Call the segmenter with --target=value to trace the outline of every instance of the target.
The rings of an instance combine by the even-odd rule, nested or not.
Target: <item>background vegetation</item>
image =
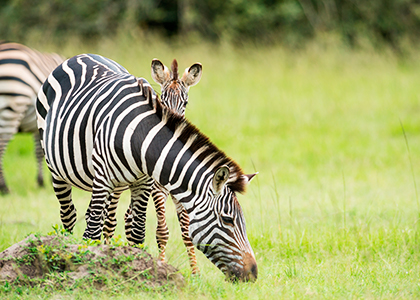
[[[222,274],[202,254],[198,254],[201,277],[191,277],[172,202],[168,202],[168,216],[171,235],[167,252],[169,263],[179,267],[189,283],[184,289],[155,292],[131,289],[128,284],[105,291],[72,289],[52,290],[40,287],[15,289],[0,284],[0,298],[121,299],[153,298],[192,299],[360,298],[367,299],[420,298],[420,203],[418,187],[420,152],[419,54],[416,45],[418,26],[417,2],[408,0],[384,1],[184,1],[169,9],[170,1],[126,1],[73,1],[73,6],[59,0],[27,4],[26,0],[8,0],[0,6],[0,32],[5,39],[21,42],[42,51],[58,52],[68,57],[84,52],[97,53],[118,61],[134,75],[146,77],[151,83],[150,64],[155,56],[168,65],[175,57],[182,69],[199,60],[203,65],[204,73],[200,83],[191,89],[186,115],[223,150],[240,164],[246,172],[260,172],[249,188],[247,194],[239,197],[247,223],[247,232],[258,262],[259,278],[255,284],[232,284],[225,282]],[[0,197],[0,252],[32,232],[48,233],[53,225],[60,224],[58,203],[50,186],[40,190],[36,186],[35,162],[31,136],[21,135],[12,140],[4,159],[6,178],[12,191],[10,195]],[[75,236],[81,237],[85,227],[83,216],[89,201],[89,193],[73,190],[80,221],[76,225]],[[151,204],[148,211],[146,246],[153,255],[157,255],[154,233],[156,219]],[[122,219],[130,197],[127,191],[119,204],[117,234],[124,240]]]
[[[240,0],[124,0],[75,0],[70,2],[66,0],[0,0],[0,36],[5,39],[20,39],[37,34],[43,37],[53,37],[62,40],[69,36],[79,36],[89,39],[114,36],[119,30],[138,30],[152,32],[174,37],[184,37],[209,39],[213,41],[228,40],[236,44],[252,41],[258,44],[275,44],[282,43],[289,46],[298,46],[322,33],[334,33],[344,42],[352,46],[356,46],[366,39],[378,46],[383,44],[390,45],[399,51],[402,45],[408,42],[418,42],[420,23],[420,4],[418,0]]]

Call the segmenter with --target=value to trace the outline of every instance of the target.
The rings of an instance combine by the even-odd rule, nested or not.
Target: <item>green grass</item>
[[[222,275],[202,254],[198,255],[201,278],[190,278],[187,257],[181,239],[173,204],[168,202],[168,217],[171,235],[167,252],[168,262],[180,268],[188,278],[188,285],[183,289],[157,293],[131,290],[117,294],[91,290],[79,291],[55,291],[54,298],[105,299],[169,298],[176,299],[207,299],[344,298],[390,299],[420,298],[420,286],[419,197],[416,190],[420,176],[420,79],[418,55],[413,54],[408,58],[397,58],[389,52],[377,53],[371,50],[351,51],[339,47],[310,45],[306,50],[292,51],[279,47],[260,49],[251,46],[239,51],[224,45],[168,45],[158,42],[150,44],[125,37],[93,47],[77,43],[66,44],[58,48],[33,44],[40,49],[59,51],[68,56],[84,52],[98,53],[116,60],[133,74],[145,77],[151,82],[150,63],[155,56],[167,65],[176,57],[182,69],[197,61],[203,63],[203,76],[200,83],[191,89],[186,115],[223,150],[237,161],[247,173],[260,172],[249,187],[247,194],[239,197],[246,219],[248,236],[257,258],[259,277],[256,283],[229,284]],[[22,239],[31,232],[49,233],[52,225],[60,223],[58,205],[51,187],[40,189],[36,187],[35,160],[32,154],[31,136],[16,136],[4,158],[6,177],[12,191],[10,195],[0,197],[0,251]],[[81,237],[85,224],[83,216],[89,201],[89,194],[75,189],[74,196],[80,221],[76,226],[75,235]],[[148,210],[146,246],[153,255],[158,255],[154,234],[156,220],[153,207]],[[47,298],[52,296],[39,287],[29,290],[0,292],[0,297]],[[122,219],[130,196],[125,192],[119,205],[117,234],[124,237]],[[410,152],[407,148],[402,126],[403,124]]]

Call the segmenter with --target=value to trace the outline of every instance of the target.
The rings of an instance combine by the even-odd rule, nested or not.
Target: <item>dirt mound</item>
[[[55,279],[54,285],[58,284],[62,286],[90,284],[99,289],[122,285],[128,283],[133,283],[145,285],[149,287],[176,286],[184,286],[184,278],[174,267],[152,258],[150,254],[142,249],[126,246],[104,245],[93,245],[77,243],[67,236],[40,236],[30,235],[30,236],[0,253],[0,281],[7,281],[13,283],[33,285],[38,284],[51,284],[51,278]]]

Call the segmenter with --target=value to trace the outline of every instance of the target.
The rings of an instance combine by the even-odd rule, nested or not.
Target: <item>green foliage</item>
[[[80,37],[87,41],[94,41],[102,37],[113,37],[120,31],[145,32],[160,33],[166,36],[197,37],[201,40],[222,41],[228,40],[238,45],[243,45],[250,41],[259,44],[282,44],[292,46],[304,44],[308,40],[325,33],[334,34],[350,45],[355,46],[367,39],[375,46],[387,44],[398,50],[407,40],[418,43],[420,24],[420,6],[417,0],[374,0],[370,1],[360,0],[196,0],[161,1],[155,0],[140,1],[92,0],[81,1],[51,0],[32,1],[28,0],[2,0],[0,7],[0,34],[1,38],[23,42],[33,35],[41,39],[49,38],[60,42],[74,36]]]
[[[55,224],[53,227],[52,225],[53,231],[48,233],[48,235],[66,236],[68,236],[72,234],[73,233],[68,232],[62,225]]]

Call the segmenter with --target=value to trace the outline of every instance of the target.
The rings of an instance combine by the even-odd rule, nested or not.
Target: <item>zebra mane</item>
[[[178,78],[178,64],[176,59],[174,59],[171,65],[172,73],[173,77],[172,75],[172,80],[177,80]]]
[[[218,161],[217,166],[211,171],[215,172],[216,169],[224,165],[228,166],[230,173],[227,184],[233,192],[243,193],[245,192],[248,181],[241,168],[237,163],[211,142],[209,138],[204,134],[194,125],[181,115],[162,105],[160,101],[153,101],[152,96],[152,92],[150,88],[146,88],[145,95],[149,101],[149,105],[156,108],[156,114],[162,119],[166,119],[166,125],[171,131],[175,132],[176,129],[182,127],[182,132],[178,138],[185,144],[191,136],[195,136],[195,139],[189,149],[194,152],[204,146],[207,148],[199,155],[206,157],[213,155],[214,157],[211,161]]]

